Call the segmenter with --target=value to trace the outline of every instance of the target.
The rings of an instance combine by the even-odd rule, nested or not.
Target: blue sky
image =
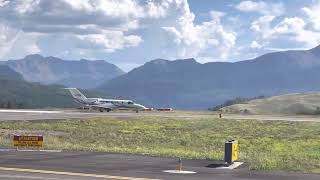
[[[216,0],[54,0],[17,0],[13,1],[5,0],[0,0],[0,59],[4,60],[21,58],[29,54],[41,54],[45,56],[54,56],[66,59],[75,60],[83,58],[90,59],[103,59],[115,64],[127,71],[153,59],[159,58],[170,59],[194,58],[201,63],[217,61],[224,61],[231,62],[248,59],[270,52],[292,49],[306,49],[314,47],[320,44],[320,0],[268,0],[262,1]]]

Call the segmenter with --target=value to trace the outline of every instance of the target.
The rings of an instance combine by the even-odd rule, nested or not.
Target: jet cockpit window
[[[131,101],[129,101],[128,104],[133,104],[133,102]]]

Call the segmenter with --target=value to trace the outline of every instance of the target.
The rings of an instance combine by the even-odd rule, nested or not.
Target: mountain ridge
[[[24,59],[10,60],[1,63],[9,66],[13,69],[21,74],[24,78],[26,80],[30,82],[39,82],[43,84],[61,84],[67,86],[81,88],[94,88],[99,85],[103,82],[113,78],[120,75],[125,74],[122,70],[115,65],[107,62],[103,60],[88,60],[84,59],[78,60],[64,60],[53,56],[45,57],[38,54],[31,55],[27,55]]]
[[[184,60],[180,60],[170,61],[162,59],[158,59],[150,61],[141,66],[134,69],[128,73],[108,81],[97,88],[115,95],[125,95],[128,97],[151,106],[168,106],[176,108],[189,109],[206,109],[214,105],[220,104],[229,99],[237,97],[250,97],[263,95],[268,96],[297,92],[316,91],[320,90],[320,81],[316,77],[320,77],[320,46],[307,50],[294,50],[269,53],[249,60],[234,62],[211,62],[203,64],[199,63],[192,58]]]

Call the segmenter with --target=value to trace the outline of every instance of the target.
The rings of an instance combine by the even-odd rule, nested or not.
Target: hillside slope
[[[237,104],[230,106],[225,107],[220,109],[224,112],[231,113],[239,113],[262,114],[316,114],[320,114],[320,92],[313,92],[308,93],[304,93],[290,94],[280,96],[276,96],[262,99],[253,100],[248,102],[244,104]]]
[[[39,83],[33,83],[20,80],[4,79],[0,79],[0,108],[50,108],[48,107],[55,108],[70,108],[79,107],[79,105],[74,102],[71,95],[67,90],[63,89],[65,86],[57,85],[43,85]],[[103,93],[96,91],[80,90],[88,97],[107,97]]]
[[[21,74],[26,81],[33,82],[39,82],[43,84],[59,84],[70,87],[85,88],[93,88],[108,80],[109,80],[124,73],[121,69],[114,65],[102,60],[98,60],[92,61],[83,59],[78,61],[67,60],[63,60],[55,57],[44,57],[40,55],[29,55],[22,59],[16,60],[10,60],[6,62],[2,62]]]
[[[22,75],[12,69],[8,66],[4,65],[0,65],[0,79],[4,79],[19,80],[23,80],[23,79]]]
[[[4,65],[0,65],[0,108],[35,108],[58,107],[76,107],[76,104],[74,103],[70,94],[68,91],[63,89],[64,87],[60,85],[44,85],[37,83],[27,82],[23,80],[22,75],[17,72],[13,70],[9,67]],[[100,92],[86,91],[84,93],[90,97],[98,97],[102,95]]]
[[[189,109],[206,109],[215,105],[220,104],[227,100],[237,97],[250,97],[263,95],[268,96],[299,92],[316,91],[320,90],[320,72],[320,46],[313,49],[304,51],[288,51],[272,53],[261,56],[254,59],[232,63],[224,62],[216,62],[201,64],[192,59],[171,61],[160,59],[148,62],[142,66],[137,68],[126,74],[118,77],[106,82],[100,89],[119,96],[126,96],[134,99],[149,106],[168,106],[176,108]]]
[[[0,98],[1,96],[0,103],[0,108],[35,108],[58,107],[75,107],[71,97],[65,89],[64,91],[62,86],[42,85],[38,83],[32,83],[19,80],[0,79]]]

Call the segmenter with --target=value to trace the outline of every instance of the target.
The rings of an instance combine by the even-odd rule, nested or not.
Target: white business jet
[[[109,112],[109,111],[122,108],[131,109],[136,110],[134,111],[139,112],[139,110],[143,110],[147,108],[146,107],[142,105],[135,103],[131,100],[124,100],[112,99],[92,98],[88,98],[83,95],[78,89],[74,88],[64,88],[68,90],[69,90],[75,101],[76,102],[82,105],[93,109],[97,109],[101,112],[105,111]]]

